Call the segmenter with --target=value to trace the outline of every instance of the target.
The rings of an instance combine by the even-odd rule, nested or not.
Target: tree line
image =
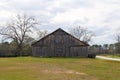
[[[101,54],[108,54],[115,55],[120,54],[120,43],[116,43],[112,44],[108,44],[100,45],[95,44],[97,45],[93,45],[89,47],[89,51],[90,53]]]

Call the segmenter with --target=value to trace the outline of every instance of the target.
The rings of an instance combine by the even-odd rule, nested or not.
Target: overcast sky
[[[2,25],[6,23],[6,21],[8,21],[10,17],[15,15],[19,13],[26,13],[26,14],[35,16],[37,19],[41,24],[39,28],[45,30],[53,31],[54,30],[58,28],[61,28],[67,31],[69,31],[69,29],[76,26],[80,26],[85,27],[94,32],[95,34],[95,35],[92,40],[94,40],[90,43],[95,44],[100,44],[109,43],[107,44],[114,43],[115,41],[115,36],[116,32],[120,30],[120,0],[0,0],[0,25]]]

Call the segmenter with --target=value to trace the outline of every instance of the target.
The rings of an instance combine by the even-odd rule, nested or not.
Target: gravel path
[[[98,58],[108,60],[119,61],[120,61],[120,59],[116,58],[110,58],[102,56],[96,56],[96,58]]]

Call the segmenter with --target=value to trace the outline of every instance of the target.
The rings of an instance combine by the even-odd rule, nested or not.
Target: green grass
[[[120,60],[120,56],[114,55],[109,55],[105,57],[115,58],[119,58]]]
[[[101,56],[103,56],[111,58],[119,58],[120,60],[120,54],[114,54],[116,55],[110,54],[101,54]]]
[[[80,58],[44,58],[26,57],[19,57],[15,58],[0,58],[0,80],[120,80],[120,62],[110,61],[99,59]]]

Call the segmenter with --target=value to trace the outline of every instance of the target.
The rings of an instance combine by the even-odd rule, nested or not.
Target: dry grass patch
[[[42,70],[43,73],[47,73],[58,74],[73,74],[86,76],[88,74],[77,72],[78,71],[68,70],[61,70],[57,69],[59,70]]]

